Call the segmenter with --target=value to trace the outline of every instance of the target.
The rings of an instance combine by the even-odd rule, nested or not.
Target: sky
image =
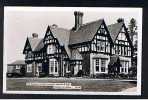
[[[55,24],[62,28],[71,29],[74,25],[74,11],[80,11],[84,13],[83,18],[83,24],[100,19],[104,19],[107,25],[111,24],[116,23],[118,18],[124,18],[124,20],[127,27],[128,25],[128,24],[131,18],[132,18],[136,19],[138,27],[139,26],[140,26],[142,22],[142,9],[134,8],[94,8],[79,7],[81,8],[69,7],[70,8],[65,7],[61,8],[57,7],[5,7],[4,10],[4,56],[7,61],[7,63],[10,63],[16,60],[20,59],[24,59],[23,51],[25,43],[27,37],[31,37],[33,32],[34,33],[38,33],[39,37],[39,38],[43,38],[45,34],[47,26],[50,25]]]

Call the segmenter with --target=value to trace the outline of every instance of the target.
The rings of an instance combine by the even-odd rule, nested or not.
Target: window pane
[[[32,64],[28,64],[27,67],[27,72],[32,72]]]
[[[53,67],[51,67],[51,72],[53,72]]]
[[[101,59],[101,72],[105,72],[106,62],[106,60],[105,59]]]
[[[96,59],[96,71],[99,71],[99,59]]]
[[[55,72],[57,72],[57,61],[55,61]]]

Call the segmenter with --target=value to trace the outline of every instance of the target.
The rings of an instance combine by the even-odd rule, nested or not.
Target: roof
[[[25,65],[25,61],[23,60],[17,60],[13,62],[7,65]]]
[[[54,37],[58,39],[60,45],[65,47],[66,53],[67,51],[68,56],[70,56],[70,51],[68,47],[69,43],[69,41],[70,31],[66,29],[57,27],[53,28],[54,27],[50,26],[50,30],[52,33]]]
[[[29,37],[28,39],[31,46],[32,51],[38,51],[44,47],[43,40],[42,38],[37,38]]]
[[[113,41],[114,42],[120,31],[124,23],[125,22],[119,22],[121,23],[117,23],[109,25],[108,24],[108,29],[110,33],[111,37]]]
[[[35,51],[40,51],[44,46],[43,39],[40,39],[42,40],[38,40],[40,41],[37,46],[36,45]]]
[[[71,30],[70,34],[70,38],[69,41],[70,39],[69,43],[70,45],[80,43],[91,41],[96,33],[98,29],[101,25],[104,20],[102,19],[88,23],[85,24],[79,27],[79,29],[75,31],[76,30]]]
[[[110,57],[110,60],[109,65],[114,65],[112,64],[116,63],[119,58],[119,56],[118,55],[114,55]]]

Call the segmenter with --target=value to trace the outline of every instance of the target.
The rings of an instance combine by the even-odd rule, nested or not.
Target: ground
[[[26,86],[26,83],[30,82],[30,83],[34,82],[43,83],[70,83],[74,86],[80,86],[83,88],[81,89],[76,90],[78,91],[89,91],[106,92],[116,92],[123,91],[130,88],[135,88],[136,86],[136,82],[132,81],[134,80],[129,81],[125,80],[121,80],[105,79],[93,79],[77,78],[7,78],[6,81],[7,82],[6,86],[7,91],[52,91],[56,90],[49,86]],[[61,90],[62,92],[62,89],[58,89],[58,91]]]

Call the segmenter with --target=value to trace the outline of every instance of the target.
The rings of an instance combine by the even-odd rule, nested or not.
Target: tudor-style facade
[[[129,34],[125,25],[123,21],[121,22],[119,22],[115,24],[109,25],[108,28],[110,30],[110,34],[115,34],[113,35],[112,35],[112,39],[114,43],[113,47],[112,48],[112,55],[118,55],[120,60],[121,65],[120,70],[119,72],[125,74],[129,74],[129,68],[131,68],[132,57],[133,53],[132,55],[133,50],[133,46],[129,36]],[[118,30],[117,28],[118,26]]]
[[[102,19],[88,23],[84,24],[82,23],[83,19],[83,13],[81,12],[74,12],[75,18],[75,23],[74,27],[70,30],[60,28],[56,25],[48,26],[45,34],[44,38],[40,39],[36,33],[33,33],[32,37],[27,38],[23,52],[24,55],[25,53],[26,72],[26,76],[37,76],[35,77],[44,76],[58,76],[62,77],[67,75],[68,73],[72,76],[77,76],[80,71],[82,71],[84,76],[93,76],[99,74],[107,74],[117,72],[121,74],[126,74],[130,73],[128,71],[131,66],[132,51],[133,49],[132,43],[129,37],[129,34],[125,25],[124,22],[118,22],[114,24],[107,26],[104,20],[105,19]]]

